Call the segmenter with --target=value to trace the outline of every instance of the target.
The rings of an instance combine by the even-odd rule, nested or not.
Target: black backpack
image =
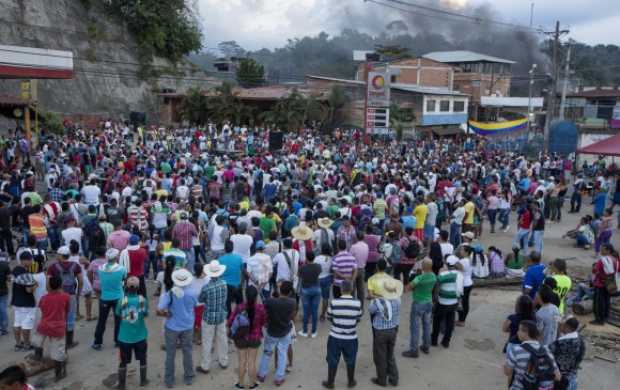
[[[522,377],[522,385],[524,390],[553,390],[554,386],[555,370],[553,362],[547,350],[544,346],[541,346],[537,349],[526,343],[520,344],[530,355],[527,368]]]
[[[420,247],[417,241],[418,240],[412,240],[408,238],[407,237],[408,242],[407,246],[404,249],[405,256],[410,259],[416,259],[420,252]]]
[[[67,268],[62,266],[62,265],[59,261],[55,265],[60,276],[62,280],[63,291],[73,296],[76,293],[78,284],[74,271],[75,267],[73,263]]]

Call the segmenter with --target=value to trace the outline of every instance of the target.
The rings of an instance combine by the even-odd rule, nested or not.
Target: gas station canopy
[[[74,77],[73,54],[71,51],[54,50],[28,47],[5,45],[0,45],[0,79],[70,79]]]

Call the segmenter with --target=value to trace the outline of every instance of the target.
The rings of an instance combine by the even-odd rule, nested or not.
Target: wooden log
[[[519,278],[502,278],[492,279],[474,279],[474,287],[500,287],[513,286],[517,286],[522,284],[522,280]]]
[[[587,300],[579,303],[576,303],[572,305],[572,312],[578,315],[585,315],[589,314],[593,312],[593,301],[591,300]]]

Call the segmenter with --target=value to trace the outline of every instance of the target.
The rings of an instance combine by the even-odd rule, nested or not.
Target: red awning
[[[576,153],[587,154],[591,154],[611,156],[620,156],[620,133],[615,135],[582,148],[578,149]]]

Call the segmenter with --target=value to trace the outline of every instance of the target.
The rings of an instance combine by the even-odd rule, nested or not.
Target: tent
[[[578,149],[576,153],[585,154],[591,154],[611,156],[620,156],[620,133],[615,135],[582,148]]]

